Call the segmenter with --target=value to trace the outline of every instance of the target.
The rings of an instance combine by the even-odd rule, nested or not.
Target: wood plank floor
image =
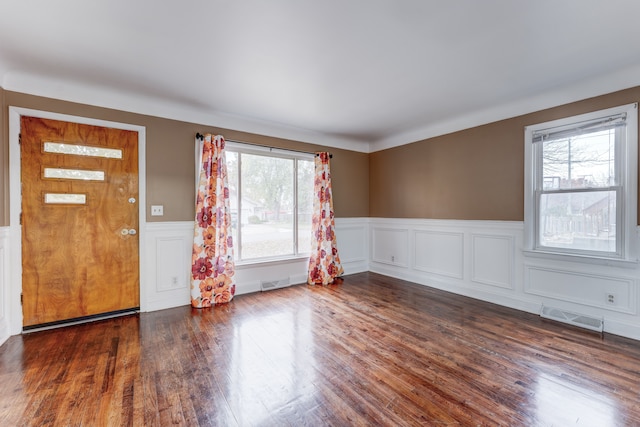
[[[270,292],[237,296],[230,304],[203,311],[184,307],[12,337],[0,349],[0,425],[147,426],[185,425],[192,426],[373,426],[640,426],[640,342],[569,327],[531,315],[371,273],[346,276],[343,283],[326,287],[295,286]]]

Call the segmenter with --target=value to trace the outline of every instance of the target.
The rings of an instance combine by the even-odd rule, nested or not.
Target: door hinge
[[[22,224],[23,213],[21,212],[19,216],[19,225],[23,225]]]
[[[20,296],[20,304],[23,305],[23,293],[21,293]]]
[[[22,141],[22,139],[21,132],[20,134],[19,132],[19,137],[18,141],[20,145]]]

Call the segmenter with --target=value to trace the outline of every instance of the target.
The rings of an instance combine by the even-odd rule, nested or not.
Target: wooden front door
[[[134,131],[124,130],[23,116],[21,120],[20,144],[21,149],[22,213],[22,245],[23,327],[34,326],[139,308],[138,173],[138,134]]]

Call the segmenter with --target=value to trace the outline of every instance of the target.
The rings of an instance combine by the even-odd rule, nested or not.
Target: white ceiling
[[[368,152],[386,148],[640,84],[640,0],[308,0],[0,0],[0,86],[6,89],[165,117]]]

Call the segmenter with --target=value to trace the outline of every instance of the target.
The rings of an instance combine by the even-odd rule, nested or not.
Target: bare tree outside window
[[[539,199],[538,239],[541,246],[607,252],[616,252],[617,193],[616,148],[616,137],[620,137],[620,126],[613,126],[606,129],[601,128],[593,132],[578,132],[569,136],[565,131],[560,138],[552,138],[538,142],[542,162],[542,186]]]
[[[235,254],[237,260],[246,260],[295,256],[309,251],[311,209],[308,205],[312,199],[313,185],[313,162],[293,156],[263,154],[230,149],[227,155],[227,165],[230,185],[234,238],[237,243]]]
[[[593,257],[625,262],[635,260],[637,249],[634,239],[629,238],[629,232],[637,226],[637,151],[638,119],[637,104],[629,104],[528,126],[525,129],[525,248],[529,251],[543,257],[576,256],[575,260],[587,260]]]
[[[542,142],[543,191],[540,197],[539,238],[541,245],[552,247],[564,247],[611,252],[616,252],[616,202],[617,194],[614,188],[616,184],[615,157],[616,128],[578,135]]]

